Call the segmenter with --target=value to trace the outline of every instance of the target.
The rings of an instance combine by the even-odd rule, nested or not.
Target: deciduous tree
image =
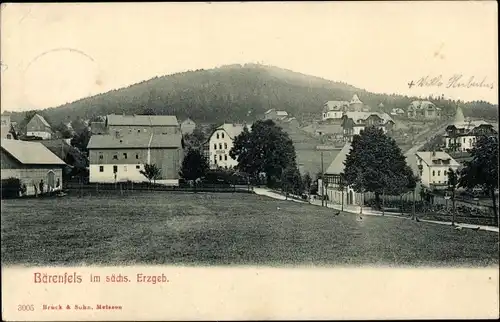
[[[351,186],[357,193],[374,192],[377,206],[380,209],[380,194],[399,195],[403,191],[413,184],[414,177],[411,169],[407,164],[404,156],[401,150],[393,139],[385,135],[382,130],[374,127],[368,127],[359,134],[353,137],[352,148],[344,162],[345,167],[342,176],[346,186]]]
[[[183,160],[181,170],[179,174],[184,179],[188,181],[195,180],[204,176],[208,170],[208,164],[206,159],[200,151],[196,149],[189,149],[186,155]]]
[[[142,170],[139,172],[149,180],[149,183],[154,182],[160,177],[161,173],[161,169],[155,164],[145,164],[144,166],[144,170]]]
[[[484,191],[488,192],[492,200],[493,210],[495,218],[495,223],[498,227],[498,214],[495,191],[498,189],[498,168],[499,164],[498,159],[498,138],[491,136],[482,136],[477,140],[476,145],[472,148],[470,152],[472,159],[469,161],[465,162],[464,167],[460,173],[459,184],[460,187],[468,188],[481,187]]]
[[[230,152],[230,156],[238,161],[236,168],[240,171],[247,173],[255,177],[260,173],[265,173],[268,185],[271,186],[279,179],[283,171],[288,167],[296,168],[296,155],[293,143],[286,132],[285,132],[270,119],[265,121],[258,121],[253,124],[251,133],[247,128],[235,139],[233,147]]]

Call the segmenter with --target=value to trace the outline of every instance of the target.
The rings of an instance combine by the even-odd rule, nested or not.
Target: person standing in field
[[[40,194],[43,194],[44,188],[44,184],[43,179],[42,179],[39,184],[39,188]]]

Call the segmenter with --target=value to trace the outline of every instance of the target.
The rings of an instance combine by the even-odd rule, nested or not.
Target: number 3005
[[[18,311],[34,311],[34,305],[18,305]]]

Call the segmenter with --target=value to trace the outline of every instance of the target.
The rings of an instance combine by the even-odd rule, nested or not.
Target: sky
[[[498,105],[498,66],[497,5],[495,1],[395,2],[317,2],[175,3],[1,4],[1,110],[17,111],[53,107],[85,97],[130,85],[154,77],[190,70],[207,69],[229,64],[259,63],[276,66],[336,81],[342,81],[373,92],[422,96],[438,95],[461,100],[486,100]],[[468,88],[448,88],[449,82],[456,75],[461,75],[460,81],[465,82],[473,77],[475,84]],[[432,77],[440,77],[442,85],[412,86],[407,85],[427,76],[428,83]]]

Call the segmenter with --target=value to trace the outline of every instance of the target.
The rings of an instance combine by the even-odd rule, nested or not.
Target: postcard
[[[499,318],[498,105],[498,58],[497,3],[492,1],[417,1],[323,2],[72,3],[2,3],[1,8],[1,216],[2,316],[4,321],[53,321],[434,319]]]

